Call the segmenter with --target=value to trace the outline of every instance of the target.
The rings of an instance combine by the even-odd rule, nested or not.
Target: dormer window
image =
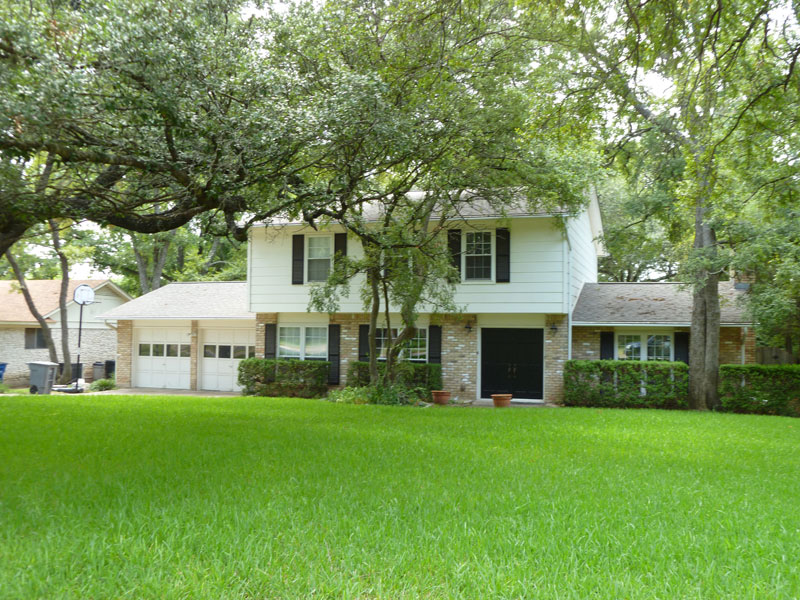
[[[307,270],[307,276],[306,280],[310,282],[322,282],[326,281],[331,269],[333,254],[333,236],[307,236],[308,251]]]

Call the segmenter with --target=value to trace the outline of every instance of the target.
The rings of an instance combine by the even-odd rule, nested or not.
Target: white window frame
[[[669,337],[670,347],[670,356],[667,360],[671,362],[675,361],[674,331],[640,330],[624,331],[615,331],[614,340],[614,354],[615,360],[631,360],[629,359],[620,359],[619,354],[619,336],[638,336],[640,343],[640,356],[639,360],[644,361],[648,361],[647,344],[648,338],[653,335],[660,335]]]
[[[311,280],[309,276],[309,260],[311,260],[309,247],[311,238],[317,239],[324,238],[329,239],[330,251],[330,265],[328,275],[332,272],[335,250],[334,234],[306,234],[304,237],[304,281],[308,283],[322,283],[327,280],[327,278],[320,280]]]
[[[473,284],[483,284],[494,283],[496,278],[496,230],[482,230],[476,229],[474,230],[462,231],[461,240],[461,279],[462,283]],[[467,234],[488,233],[490,236],[490,265],[491,275],[489,279],[467,279],[467,256],[466,252],[467,244]]]
[[[417,333],[424,330],[425,342],[425,355],[424,359],[410,359],[405,357],[404,355],[405,347],[400,353],[398,357],[399,361],[403,361],[412,362],[418,364],[428,363],[429,351],[429,328],[427,327],[417,327]],[[385,339],[385,336],[381,336],[381,332],[385,332],[387,328],[385,327],[378,327],[377,330],[376,341]],[[380,346],[378,349],[380,353],[377,361],[385,361],[386,357],[384,353],[384,347]],[[393,327],[393,340],[398,336],[398,329]]]
[[[328,352],[329,346],[329,329],[327,325],[318,324],[305,325],[289,323],[278,324],[276,351],[276,358],[287,360],[302,360],[327,361],[329,358]],[[300,328],[300,352],[299,356],[281,356],[280,349],[280,333],[281,328],[290,328],[288,327]],[[325,330],[325,357],[318,356],[306,357],[306,328],[317,328]]]

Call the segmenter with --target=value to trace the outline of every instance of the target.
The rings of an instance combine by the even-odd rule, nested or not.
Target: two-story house
[[[581,311],[579,323],[574,323],[576,305],[591,307],[598,297],[597,286],[651,285],[651,290],[668,289],[685,301],[689,294],[673,284],[595,284],[602,226],[597,201],[593,198],[586,209],[575,215],[559,215],[510,210],[504,217],[477,208],[448,224],[448,242],[461,278],[456,287],[455,302],[465,310],[459,315],[420,313],[417,333],[406,354],[412,360],[442,363],[443,386],[462,402],[510,391],[516,400],[561,400],[563,388],[563,364],[575,352],[577,358],[686,359],[676,345],[684,341],[690,313],[658,320],[659,301],[653,297],[641,301],[642,294],[612,292],[603,296],[618,308],[612,320],[603,311]],[[330,384],[343,386],[350,362],[368,359],[368,320],[356,280],[334,314],[309,312],[310,290],[326,279],[337,253],[358,256],[361,244],[336,224],[318,231],[298,222],[256,226],[250,232],[247,282],[207,282],[171,284],[135,300],[105,315],[118,321],[117,383],[122,386],[217,390],[237,390],[236,374],[239,360],[250,356],[331,361]],[[652,317],[647,323],[627,309],[637,297]],[[385,325],[379,324],[378,348],[386,334]],[[729,339],[744,343],[738,324],[737,334]],[[680,311],[684,305],[675,300],[670,308]],[[731,316],[729,326],[742,319]]]

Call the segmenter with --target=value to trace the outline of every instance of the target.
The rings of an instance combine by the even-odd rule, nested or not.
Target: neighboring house
[[[566,226],[560,227],[553,215],[513,211],[502,218],[479,208],[449,224],[448,241],[461,275],[454,302],[465,309],[462,315],[439,315],[420,311],[417,334],[410,344],[409,357],[416,361],[442,363],[443,386],[462,402],[510,391],[516,399],[559,401],[563,394],[563,366],[575,347],[575,358],[600,358],[601,337],[606,344],[610,333],[631,356],[636,345],[660,344],[660,356],[681,357],[674,352],[691,311],[683,311],[681,320],[657,318],[661,303],[656,297],[640,300],[651,308],[652,321],[603,320],[584,319],[571,331],[576,302],[593,304],[587,293],[596,287],[601,219],[595,198],[585,210],[574,216],[562,215]],[[330,384],[343,386],[350,363],[368,359],[368,317],[359,294],[363,277],[354,279],[336,314],[308,312],[310,289],[326,278],[337,252],[359,257],[360,243],[337,224],[318,231],[300,223],[254,227],[249,234],[247,282],[173,283],[103,315],[119,322],[117,382],[124,386],[220,390],[237,390],[236,374],[239,361],[248,356],[331,361]],[[622,315],[629,315],[630,299],[617,299]],[[385,324],[379,324],[378,348],[386,337]],[[688,296],[671,283],[660,286]],[[393,315],[392,327],[400,325],[399,315]]]
[[[49,356],[39,324],[29,310],[17,280],[0,280],[0,362],[8,363],[3,383],[13,386],[27,386],[29,374],[27,363],[34,361],[49,361]],[[72,300],[75,288],[83,284],[91,285],[95,292],[96,303],[84,307],[82,339],[81,362],[90,366],[94,361],[115,360],[117,336],[112,324],[96,319],[98,315],[131,300],[130,296],[109,280],[70,280],[67,303],[71,358],[74,363],[77,358],[77,344],[80,307]],[[47,321],[55,343],[58,355],[61,359],[61,330],[59,304],[61,280],[28,280],[26,283],[38,311]]]

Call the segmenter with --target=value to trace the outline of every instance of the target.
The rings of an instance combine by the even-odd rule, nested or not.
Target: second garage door
[[[241,360],[255,355],[255,332],[253,327],[246,329],[201,329],[201,337],[199,366],[200,374],[200,390],[236,391],[242,390],[237,382],[238,376],[238,366]]]

